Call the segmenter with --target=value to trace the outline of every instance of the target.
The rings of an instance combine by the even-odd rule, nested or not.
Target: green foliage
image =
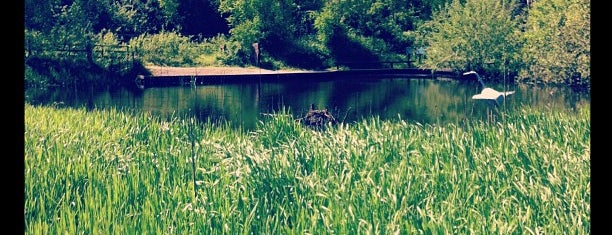
[[[47,31],[53,27],[54,23],[54,8],[53,1],[24,0],[24,27],[26,30],[39,31]]]
[[[314,27],[317,31],[317,39],[323,43],[323,44],[327,44],[330,40],[333,33],[336,28],[340,27],[340,23],[337,15],[333,13],[336,12],[337,8],[335,5],[330,4],[326,4],[324,8],[320,12],[315,15]]]
[[[256,64],[253,43],[260,43],[264,33],[260,30],[261,24],[260,18],[256,17],[251,20],[248,20],[234,27],[230,31],[232,37],[231,39],[237,41],[239,46],[237,55],[241,60],[241,64]]]
[[[237,56],[241,58],[243,64],[254,64],[257,62],[253,60],[252,61],[253,53],[252,43],[260,43],[265,36],[267,32],[263,31],[264,26],[263,25],[268,19],[262,19],[263,14],[259,14],[265,9],[267,9],[272,6],[272,2],[258,1],[230,0],[221,0],[219,6],[219,11],[230,15],[227,18],[228,23],[232,26],[230,33],[233,40],[238,41]]]
[[[133,37],[144,34],[154,34],[159,32],[172,31],[178,30],[178,25],[179,18],[174,11],[176,11],[177,3],[171,0],[165,1],[111,1],[109,7],[109,18],[104,27],[116,33],[121,36],[123,40],[128,41]]]
[[[291,66],[302,68],[315,69],[325,69],[333,66],[333,61],[330,61],[329,55],[330,53],[329,48],[316,39],[315,35],[310,35],[306,36],[303,36],[295,41],[286,51],[287,52],[285,56],[280,58]]]
[[[37,30],[32,30],[24,29],[24,54],[26,58],[32,55],[39,54],[49,54],[46,56],[50,56],[50,53],[46,50],[43,49],[51,45],[52,39],[42,32]]]
[[[78,44],[89,43],[93,34],[92,22],[88,21],[86,16],[88,13],[83,11],[82,7],[75,2],[73,5],[61,7],[56,16],[56,23],[48,35],[51,39],[51,42],[56,45],[64,46],[64,49],[73,49],[68,47]]]
[[[131,5],[120,4],[119,2],[116,2],[109,7],[113,9],[111,18],[109,23],[108,28],[115,32],[119,35],[124,35],[129,36],[123,40],[130,40],[131,36],[139,35],[147,31],[143,31],[143,18],[140,14],[138,10],[135,6]]]
[[[159,4],[160,12],[163,17],[165,25],[164,29],[168,30],[172,28],[172,26],[178,26],[179,24],[182,20],[180,15],[179,14],[178,10],[181,3],[177,0],[159,0]]]
[[[241,47],[238,57],[243,57],[245,61],[253,63],[251,43],[259,42],[271,57],[284,61],[289,65],[294,65],[310,67],[319,67],[329,64],[329,57],[362,57],[367,54],[366,59],[377,59],[371,54],[385,55],[404,54],[405,48],[412,43],[410,39],[404,36],[404,32],[413,30],[414,22],[418,20],[412,5],[406,2],[384,0],[360,2],[356,1],[303,2],[299,1],[270,1],[264,0],[256,1],[227,0],[220,1],[219,10],[230,15],[226,18],[232,27],[230,31],[232,39],[238,41]],[[306,58],[307,62],[297,62],[294,58]],[[343,45],[345,39],[350,40],[351,44]],[[321,49],[320,45],[333,48]],[[309,43],[302,42],[309,39]]]
[[[243,58],[238,56],[240,54],[240,50],[241,46],[240,43],[223,35],[218,35],[212,38],[205,43],[204,44],[212,45],[213,50],[211,50],[216,56],[220,64],[231,65],[243,65],[244,63]]]
[[[497,1],[479,0],[469,0],[465,1],[455,0],[434,12],[432,20],[423,24],[419,28],[417,36],[418,45],[426,48],[426,58],[420,66],[433,69],[444,68],[449,68],[460,71],[475,70],[483,74],[498,75],[508,71],[514,71],[517,63],[517,54],[520,49],[521,43],[518,31],[518,24],[511,16],[516,1],[510,0]]]
[[[109,31],[103,31],[96,35],[94,39],[96,42],[95,48],[92,50],[97,54],[94,56],[94,63],[102,68],[106,70],[110,70],[115,69],[114,66],[123,63],[128,65],[131,61],[131,51],[125,43],[120,42],[114,33]],[[116,72],[125,73],[130,68],[125,66],[123,69],[125,71],[118,71]]]
[[[131,72],[135,63],[132,52],[126,44],[119,41],[114,33],[104,30],[98,34],[81,38],[65,35],[58,39],[58,34],[46,34],[39,31],[33,31],[25,30],[25,45],[26,78],[27,84],[33,85],[38,84],[67,86],[72,85],[97,84],[114,85],[119,83],[122,77]],[[54,40],[64,40],[61,44]],[[114,76],[115,80],[107,79]]]
[[[203,47],[196,43],[192,42],[190,37],[183,36],[176,32],[161,32],[157,34],[149,35],[145,34],[132,39],[129,43],[131,47],[139,56],[144,63],[150,63],[158,65],[173,66],[191,66],[196,65],[197,58],[202,54],[206,52]]]
[[[225,0],[219,2],[219,11],[228,15],[227,20],[231,27],[230,32],[231,36],[230,40],[234,42],[232,50],[234,54],[230,56],[227,61],[237,65],[258,65],[265,68],[272,69],[300,66],[311,68],[321,68],[323,60],[316,47],[316,42],[303,43],[305,38],[311,38],[314,32],[311,25],[314,20],[312,12],[318,9],[320,2],[278,1],[263,0],[257,1]],[[253,43],[258,43],[260,53],[258,62],[253,47]]]
[[[189,0],[129,1],[101,0],[41,1],[25,0],[25,50],[28,56],[35,54],[40,57],[60,59],[77,63],[92,60],[82,49],[88,44],[95,45],[105,34],[123,44],[133,39],[146,63],[177,66],[208,65],[258,65],[271,69],[294,67],[321,69],[337,65],[344,60],[368,62],[406,59],[406,49],[425,48],[425,60],[417,66],[436,69],[475,70],[486,76],[501,79],[506,74],[528,81],[543,81],[557,83],[590,84],[590,2],[586,0],[548,0],[534,1],[530,4],[515,0],[488,1],[484,0],[427,0],[407,1],[385,0],[350,1],[294,0],[223,0],[207,1]],[[220,40],[209,32],[215,28],[230,32]],[[260,47],[260,61],[256,61],[252,44],[258,42]],[[103,68],[113,67],[109,61],[98,61]]]
[[[44,88],[48,87],[50,82],[48,78],[47,77],[42,75],[34,70],[29,66],[25,66],[24,71],[24,85],[25,87]]]
[[[525,43],[522,52],[524,67],[519,76],[526,80],[539,80],[554,83],[590,84],[590,1],[586,0],[541,0],[533,3],[530,8],[524,35]]]
[[[413,38],[405,36],[414,30],[414,25],[420,21],[415,10],[415,6],[408,2],[380,0],[381,1],[329,1],[315,16],[314,26],[317,31],[317,39],[323,44],[329,47],[331,56],[340,61],[357,58],[367,62],[382,60],[405,60],[405,49],[413,44]]]
[[[238,56],[241,52],[241,46],[238,42],[223,35],[218,35],[214,37],[204,39],[199,42],[195,41],[192,37],[184,36],[177,32],[161,32],[161,33],[150,35],[142,35],[131,40],[129,44],[143,63],[148,64],[171,66],[208,66],[231,65],[245,65],[243,57]]]

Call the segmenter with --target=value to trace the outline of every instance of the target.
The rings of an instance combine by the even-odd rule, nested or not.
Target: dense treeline
[[[235,65],[242,66],[253,65],[273,69],[292,67],[308,69],[324,69],[334,66],[357,67],[356,62],[399,61],[411,60],[414,66],[430,68],[449,68],[457,71],[476,70],[490,79],[512,78],[527,81],[590,85],[590,0],[420,0],[408,1],[386,0],[332,0],[120,0],[25,0],[25,27],[26,81],[33,82],[33,74],[40,73],[41,61],[61,59],[91,65],[98,69],[124,72],[133,64],[124,62],[133,60],[147,64],[182,66]]]

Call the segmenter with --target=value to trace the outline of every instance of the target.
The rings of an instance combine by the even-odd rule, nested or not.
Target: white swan
[[[508,91],[500,92],[488,87],[486,87],[483,81],[477,72],[473,71],[471,71],[463,73],[463,75],[467,75],[474,74],[476,75],[483,88],[483,89],[480,94],[473,95],[471,99],[482,100],[487,100],[494,101],[496,105],[498,105],[504,101],[505,97],[514,93],[516,92],[514,91]]]

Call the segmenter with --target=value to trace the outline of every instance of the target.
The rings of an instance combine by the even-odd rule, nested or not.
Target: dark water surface
[[[234,126],[241,126],[248,130],[256,127],[258,121],[283,110],[287,110],[297,118],[305,115],[313,103],[319,109],[327,108],[339,121],[349,122],[358,121],[365,117],[378,116],[382,119],[400,119],[422,123],[458,122],[463,120],[489,117],[495,112],[500,112],[500,108],[496,109],[486,103],[471,99],[472,95],[479,93],[482,88],[474,81],[438,79],[408,78],[404,77],[392,78],[363,77],[316,82],[296,81],[261,83],[257,82],[249,83],[197,86],[155,87],[142,90],[122,88],[106,89],[100,91],[93,88],[78,90],[73,88],[49,89],[45,91],[33,89],[25,90],[26,101],[35,105],[56,105],[68,107],[86,107],[90,109],[117,108],[148,112],[166,118],[175,117],[194,116],[200,120],[228,121]],[[525,105],[575,110],[580,107],[590,107],[590,94],[557,87],[540,87],[518,84],[506,85],[507,89],[501,84],[486,84],[499,91],[514,89],[515,93],[507,97],[506,108],[510,108]]]

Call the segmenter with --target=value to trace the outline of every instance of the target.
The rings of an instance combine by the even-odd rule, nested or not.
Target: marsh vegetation
[[[303,126],[288,115],[278,115],[260,122],[257,128],[249,131],[232,128],[221,123],[199,122],[189,117],[164,119],[145,113],[134,113],[124,110],[91,110],[25,104],[24,162],[25,230],[27,234],[85,233],[138,234],[146,233],[165,234],[205,233],[210,234],[325,234],[334,233],[351,234],[374,233],[520,234],[529,233],[560,234],[591,234],[590,107],[583,107],[574,111],[520,107],[491,119],[442,124],[423,124],[401,120],[382,120],[375,117],[352,123],[339,123],[321,132]]]

